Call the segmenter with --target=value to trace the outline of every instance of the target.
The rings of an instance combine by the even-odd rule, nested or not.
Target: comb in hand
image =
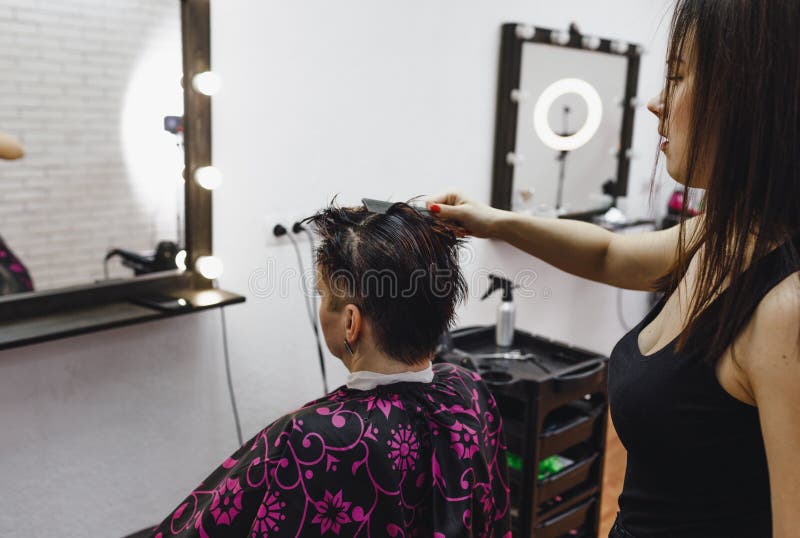
[[[385,214],[394,203],[386,201],[366,198],[362,198],[362,202],[366,209],[375,213]],[[421,213],[427,216],[433,216],[429,209],[414,205],[410,205]],[[470,234],[458,221],[451,221],[461,229],[461,233],[458,234],[461,238]]]

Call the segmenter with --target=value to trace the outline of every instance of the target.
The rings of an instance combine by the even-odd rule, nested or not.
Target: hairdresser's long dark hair
[[[668,51],[668,71],[673,71],[684,52],[694,55],[694,83],[690,106],[691,121],[686,182],[687,187],[697,186],[701,161],[709,164],[701,172],[710,176],[704,199],[704,225],[685,243],[685,228],[681,225],[677,261],[653,286],[669,295],[676,289],[692,257],[703,245],[703,255],[690,307],[689,322],[676,343],[678,351],[702,343],[704,357],[714,363],[733,342],[751,316],[759,294],[755,271],[747,271],[747,244],[755,240],[751,260],[758,260],[775,245],[796,237],[800,228],[800,89],[800,2],[793,0],[678,0],[672,21]],[[700,316],[731,274],[731,283],[713,316],[713,330]],[[665,109],[662,127],[666,125],[674,82],[668,75],[665,90]],[[797,243],[791,243],[785,262],[798,267]],[[683,215],[687,214],[688,197],[684,197]]]

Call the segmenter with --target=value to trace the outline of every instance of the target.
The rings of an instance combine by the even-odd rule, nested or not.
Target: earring
[[[344,343],[345,347],[350,354],[353,355],[354,355],[353,349],[352,348],[346,339],[345,338]]]

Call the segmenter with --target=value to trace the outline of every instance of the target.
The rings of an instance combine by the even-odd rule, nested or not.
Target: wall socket
[[[277,224],[282,224],[297,242],[301,242],[308,241],[308,235],[304,232],[295,234],[290,230],[294,223],[310,215],[310,212],[294,211],[292,212],[284,212],[267,214],[264,220],[265,224],[264,235],[266,239],[266,245],[270,246],[281,245],[291,245],[290,239],[285,236],[275,237],[273,230]]]

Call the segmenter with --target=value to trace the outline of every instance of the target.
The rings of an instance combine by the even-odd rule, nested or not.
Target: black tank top
[[[674,351],[675,340],[651,355],[643,356],[638,347],[638,333],[658,315],[667,299],[665,295],[644,318],[618,342],[611,353],[609,365],[609,404],[613,423],[628,454],[623,490],[619,498],[618,523],[637,538],[771,538],[770,494],[768,470],[757,408],[741,402],[725,391],[719,383],[712,365],[697,353]],[[798,268],[788,264],[788,241],[751,264],[747,271],[757,271],[759,291],[757,302],[752,305],[752,312],[766,293]],[[712,319],[724,290],[701,315]]]

